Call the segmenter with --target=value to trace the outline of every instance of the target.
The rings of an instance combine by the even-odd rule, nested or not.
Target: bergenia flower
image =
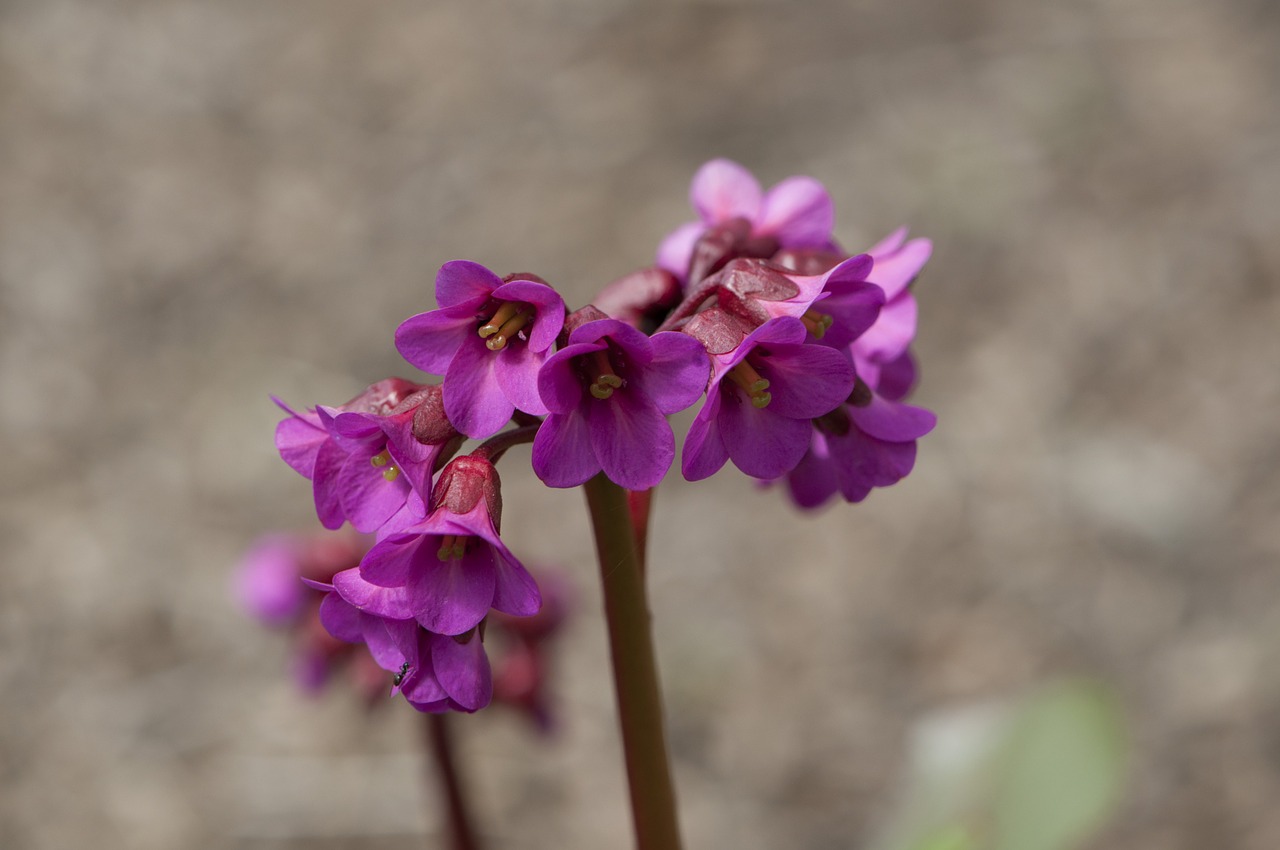
[[[340,406],[297,412],[278,399],[272,399],[289,415],[276,426],[276,444],[281,457],[296,471],[313,483],[313,496],[318,517],[327,529],[339,528],[348,517],[343,501],[343,469],[353,450],[367,441],[351,441],[331,430],[331,426],[338,415],[346,412],[377,417],[406,412],[398,409],[402,402],[424,388],[399,378],[388,378],[371,385],[359,395]],[[399,432],[406,421],[412,426],[414,412],[411,407],[392,430]],[[394,482],[398,476],[385,469],[387,482]],[[403,450],[406,457],[418,450],[407,447]],[[399,491],[407,486],[407,478],[395,488]],[[365,463],[370,466],[373,458],[365,456]],[[385,437],[377,453],[385,448]],[[398,468],[388,462],[381,466]]]
[[[367,613],[394,620],[414,619],[430,632],[447,635],[462,635],[478,625],[491,608],[520,617],[536,613],[542,601],[535,582],[498,536],[501,506],[497,472],[489,461],[466,455],[450,462],[442,471],[431,498],[431,510],[425,519],[386,534],[367,554],[358,568],[337,574],[333,583],[343,599]]]
[[[580,324],[568,336],[568,344],[547,360],[538,376],[538,389],[550,413],[537,432],[533,447],[532,462],[535,473],[550,487],[571,487],[581,484],[602,470],[612,481],[632,491],[655,487],[666,474],[675,455],[674,434],[665,416],[693,405],[706,387],[711,364],[700,342],[685,334],[666,332],[649,337],[621,320],[602,318]]]
[[[430,633],[411,619],[389,619],[361,611],[344,600],[331,585],[312,583],[314,587],[328,592],[320,607],[320,620],[331,636],[350,643],[363,643],[378,666],[394,674],[392,693],[403,694],[408,702],[420,711],[431,712],[454,710],[473,712],[489,704],[492,694],[492,676],[478,629],[457,637]]]
[[[890,486],[908,475],[914,466],[918,439],[931,431],[936,424],[936,415],[925,409],[889,400],[878,395],[860,381],[848,402],[830,413],[815,420],[811,446],[803,459],[786,477],[789,493],[801,508],[816,508],[838,493],[848,502],[861,502],[874,488]]]
[[[752,174],[741,165],[726,159],[717,159],[704,164],[695,175],[690,192],[690,201],[700,220],[682,225],[664,239],[658,250],[657,264],[684,281],[688,275],[698,240],[710,229],[740,220],[746,223],[747,237],[763,243],[751,255],[768,257],[781,248],[810,248],[835,249],[831,234],[834,223],[834,206],[824,187],[812,177],[795,176],[784,179],[766,193]]]
[[[846,399],[854,386],[854,370],[843,353],[829,347],[805,343],[808,331],[800,319],[785,317],[773,319],[751,332],[734,350],[713,356],[713,369],[705,403],[694,420],[684,446],[682,469],[687,480],[699,480],[711,476],[730,460],[745,474],[764,479],[778,478],[798,464],[808,448],[812,427],[809,421],[832,411]]]
[[[461,443],[461,437],[444,415],[440,386],[426,386],[414,392],[385,414],[319,407],[316,414],[333,439],[321,449],[316,468],[337,471],[320,486],[335,488],[344,515],[358,531],[369,533],[376,531],[401,510],[414,494],[417,519],[426,513],[422,508],[430,491],[431,474],[442,455],[454,452]]]
[[[427,372],[444,376],[444,409],[454,426],[469,437],[482,438],[495,434],[510,418],[515,409],[540,416],[547,412],[536,390],[537,375],[565,322],[563,299],[548,285],[525,274],[506,281],[482,265],[468,261],[452,261],[441,267],[435,280],[438,309],[412,316],[400,325],[395,336],[397,349],[409,363]]]

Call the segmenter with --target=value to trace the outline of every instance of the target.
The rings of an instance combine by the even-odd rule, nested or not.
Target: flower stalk
[[[447,815],[451,850],[481,850],[482,846],[478,838],[455,757],[448,716],[444,714],[425,714],[427,748],[438,777]]]
[[[636,532],[626,490],[599,473],[584,485],[593,526],[601,574],[616,693],[637,846],[638,850],[678,850],[682,846],[679,834],[675,798],[667,750],[662,707],[646,592],[638,550]]]

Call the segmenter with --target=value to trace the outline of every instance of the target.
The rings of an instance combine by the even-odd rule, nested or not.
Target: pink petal
[[[764,195],[760,214],[754,230],[759,235],[774,235],[783,246],[799,248],[821,247],[829,241],[834,224],[834,205],[823,185],[813,178],[799,176],[788,178],[778,183]]]
[[[601,467],[591,446],[586,417],[576,410],[563,414],[552,414],[545,419],[535,436],[532,452],[532,464],[536,475],[548,486],[562,488],[578,486],[599,472]]]
[[[537,379],[539,396],[550,413],[567,414],[576,409],[583,395],[582,380],[578,372],[575,358],[607,348],[603,343],[594,344],[570,344],[547,359],[539,371]]]
[[[454,635],[464,633],[477,625],[491,607],[496,581],[492,549],[473,539],[461,559],[442,561],[434,553],[422,552],[415,559],[415,580],[412,591],[415,603],[415,617],[427,630],[441,634]]]
[[[506,396],[493,373],[496,357],[477,336],[466,341],[458,350],[448,368],[443,385],[443,397],[446,414],[456,429],[470,437],[481,439],[491,436],[502,428],[511,417],[515,405]]]
[[[729,459],[729,455],[722,441],[717,424],[717,419],[721,406],[721,391],[714,385],[709,391],[703,406],[693,421],[684,443],[682,454],[682,474],[689,481],[704,480],[719,471]]]
[[[892,299],[904,290],[916,277],[930,258],[932,251],[932,243],[929,239],[919,238],[908,242],[900,248],[886,256],[876,256],[875,264],[868,278],[885,290],[887,298]]]
[[[918,439],[929,433],[936,425],[936,415],[926,409],[888,400],[873,395],[871,403],[864,407],[848,406],[848,411],[852,420],[860,430],[875,438],[891,442],[906,442]]]
[[[706,225],[701,221],[685,223],[666,236],[660,244],[656,258],[657,265],[675,275],[682,281],[688,276],[690,263],[695,245],[706,229]]]
[[[644,394],[623,388],[607,400],[592,399],[587,405],[587,419],[592,448],[606,475],[617,484],[629,490],[643,490],[656,486],[664,477],[674,458],[675,450],[673,433],[665,418]]]
[[[720,224],[739,217],[754,221],[759,213],[762,197],[760,185],[751,173],[739,164],[726,159],[717,159],[704,164],[695,175],[692,183],[690,199],[692,205],[704,222],[711,224]],[[683,274],[687,269],[676,273]]]
[[[765,411],[797,420],[809,420],[830,412],[847,399],[854,387],[854,372],[844,353],[821,345],[771,345],[768,349],[757,352],[751,360],[764,378],[771,382],[768,391],[773,397]]]
[[[387,588],[375,585],[360,577],[358,567],[336,573],[334,577],[334,587],[341,597],[354,606],[369,614],[392,619],[410,619],[414,616],[410,598],[406,589],[402,587]]]
[[[880,362],[886,362],[896,359],[904,353],[915,337],[917,326],[917,303],[911,292],[905,292],[881,308],[875,323],[853,342],[854,350],[857,355]]]
[[[431,374],[444,375],[455,354],[463,344],[467,337],[475,335],[477,325],[475,319],[466,315],[459,317],[441,309],[418,314],[404,321],[395,331],[395,346],[405,360],[416,367]]]
[[[475,262],[463,260],[456,260],[445,263],[437,272],[435,284],[436,299],[439,307],[448,307],[475,302],[481,302],[489,297],[494,290],[502,284],[501,278],[489,269]]]
[[[646,368],[628,377],[643,391],[662,413],[671,414],[689,407],[701,397],[706,388],[710,371],[710,361],[705,350],[698,341],[682,333],[662,332],[650,338],[654,358]]]
[[[539,372],[547,357],[546,352],[536,352],[526,343],[514,341],[494,355],[493,374],[508,401],[517,409],[536,415],[545,415],[548,411],[538,392],[537,383]]]
[[[437,679],[449,697],[470,712],[489,705],[492,695],[492,681],[490,665],[478,633],[464,643],[443,635],[431,635],[428,641],[431,648],[432,663]]]
[[[797,465],[803,457],[809,444],[812,425],[808,420],[792,419],[772,411],[772,405],[759,410],[750,404],[745,395],[734,388],[733,397],[724,399],[718,420],[721,436],[731,460],[744,474],[767,480],[779,478]]]

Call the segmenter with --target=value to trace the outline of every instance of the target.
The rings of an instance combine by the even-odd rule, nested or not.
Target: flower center
[[[768,406],[771,401],[771,394],[767,392],[770,382],[766,379],[762,378],[753,366],[744,359],[732,368],[728,373],[728,377],[748,394],[754,407],[762,409]]]
[[[471,537],[466,535],[444,535],[436,556],[441,561],[454,561],[462,558]]]
[[[590,354],[590,363],[588,367],[588,375],[594,375],[594,379],[589,388],[591,395],[599,400],[605,400],[611,397],[616,389],[621,388],[625,383],[623,379],[617,375],[608,356],[607,349]]]
[[[489,320],[478,328],[477,334],[485,340],[486,347],[492,351],[502,350],[514,336],[534,318],[534,307],[523,302],[507,301],[502,304]]]
[[[373,467],[382,469],[382,474],[385,480],[392,483],[399,476],[400,472],[399,468],[391,464],[391,458],[388,450],[385,449],[379,453],[374,455],[370,458],[370,462]]]
[[[811,334],[817,339],[822,339],[829,328],[833,325],[834,321],[833,316],[812,310],[808,310],[799,318]]]

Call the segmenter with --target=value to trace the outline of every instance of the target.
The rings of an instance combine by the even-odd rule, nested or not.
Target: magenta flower
[[[473,712],[489,704],[493,691],[490,667],[478,630],[456,637],[430,633],[412,620],[388,619],[359,610],[346,601],[331,586],[312,583],[318,589],[329,591],[320,606],[320,620],[330,634],[342,641],[365,644],[378,666],[395,674],[392,693],[400,693],[418,710],[428,712],[455,710]]]
[[[477,626],[491,608],[521,617],[536,613],[542,603],[536,583],[498,537],[497,524],[501,513],[497,473],[490,462],[467,455],[450,462],[442,472],[432,496],[432,509],[425,519],[386,534],[367,554],[358,568],[335,575],[333,584],[344,599],[366,613],[397,620],[414,619],[430,632],[458,636]]]
[[[293,535],[273,534],[258,539],[242,558],[234,579],[234,592],[241,606],[264,625],[281,626],[289,624],[300,615],[304,604],[305,591],[300,581],[302,541]]]
[[[471,261],[451,261],[440,268],[436,280],[437,309],[411,317],[400,325],[395,336],[397,349],[407,361],[424,371],[444,376],[444,408],[450,421],[464,434],[480,439],[496,433],[510,418],[516,408],[539,416],[547,412],[536,390],[537,376],[565,322],[562,298],[544,282],[521,278],[505,281],[487,268]]]
[[[389,378],[371,385],[363,393],[339,407],[323,407],[298,413],[276,399],[276,403],[290,415],[277,425],[276,444],[283,460],[312,482],[317,515],[325,528],[336,529],[349,519],[359,531],[373,532],[404,504],[410,492],[428,493],[432,469],[443,451],[455,449],[460,440],[442,413],[439,387],[421,387],[398,378]]]
[[[725,354],[713,355],[713,367],[707,400],[693,421],[683,450],[682,471],[689,481],[710,477],[730,459],[745,474],[764,479],[778,478],[800,462],[810,442],[811,420],[836,409],[854,387],[854,371],[843,353],[824,346],[805,344],[808,331],[801,321],[789,316],[768,321],[748,335],[738,347]]]
[[[890,486],[908,475],[914,466],[918,439],[931,431],[936,424],[936,416],[928,410],[889,400],[876,394],[864,383],[859,383],[848,403],[814,421],[811,446],[803,459],[787,476],[788,491],[801,508],[819,507],[838,492],[847,502],[861,502],[874,488]]]
[[[656,487],[665,475],[675,455],[674,436],[665,416],[692,405],[705,389],[711,365],[700,342],[684,334],[665,332],[649,337],[620,320],[606,318],[587,322],[572,330],[567,345],[548,359],[538,376],[538,389],[550,413],[539,429],[533,445],[533,470],[550,487],[571,487],[581,484],[602,470],[612,481],[632,491]]]
[[[658,250],[657,264],[682,280],[686,279],[698,240],[711,228],[727,225],[738,219],[747,221],[750,237],[770,243],[760,254],[767,257],[779,248],[834,248],[831,237],[834,220],[834,206],[824,187],[813,178],[801,176],[788,177],[764,193],[752,174],[741,165],[726,159],[717,159],[704,164],[695,175],[690,189],[690,202],[701,220],[682,225],[664,239]]]

